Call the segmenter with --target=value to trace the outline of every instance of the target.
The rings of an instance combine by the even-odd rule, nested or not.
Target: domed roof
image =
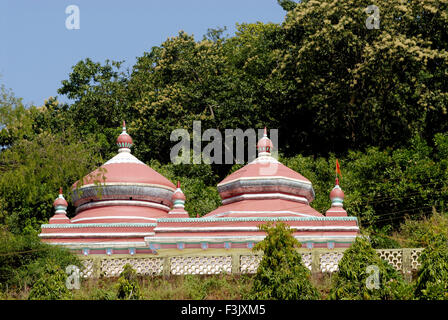
[[[257,144],[258,153],[258,157],[253,161],[228,176],[218,184],[218,190],[222,199],[235,198],[236,197],[243,198],[250,194],[273,193],[282,194],[284,199],[286,194],[294,197],[298,200],[305,202],[311,202],[314,198],[314,192],[311,182],[306,178],[297,172],[289,168],[271,156],[273,145],[272,141],[267,136],[266,127],[264,134]]]
[[[96,220],[91,215],[101,211],[99,208],[107,207],[111,209],[113,205],[115,211],[123,210],[127,210],[131,207],[142,207],[134,212],[142,211],[142,213],[137,215],[144,219],[152,216],[159,217],[161,212],[167,213],[173,204],[172,195],[176,188],[173,183],[131,154],[132,139],[126,132],[125,124],[123,121],[123,131],[117,139],[117,144],[119,148],[118,154],[82,179],[73,184],[72,188],[74,205],[78,208],[76,210],[77,215],[72,221],[79,221],[81,212],[89,210],[89,213],[83,213],[82,218],[87,218],[92,221]],[[122,221],[127,221],[132,218],[127,218]]]
[[[335,197],[336,198],[344,199],[344,193],[337,184],[337,187],[333,188],[331,192],[330,193],[330,198],[332,201]]]

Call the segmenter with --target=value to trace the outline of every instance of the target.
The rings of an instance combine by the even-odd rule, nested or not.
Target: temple
[[[293,235],[307,248],[348,248],[359,234],[357,217],[349,217],[343,207],[344,194],[336,178],[336,184],[330,194],[332,205],[323,216],[309,205],[315,196],[312,184],[307,178],[287,167],[271,156],[273,145],[265,130],[257,145],[258,157],[220,182],[217,186],[223,205],[203,216],[194,218],[196,213],[188,213],[184,207],[186,199],[178,180],[177,186],[131,154],[133,142],[123,121],[123,129],[117,140],[118,154],[81,180],[74,183],[71,189],[73,202],[76,209],[74,218],[69,219],[66,214],[67,204],[61,189],[54,203],[55,213],[48,223],[41,226],[40,238],[45,242],[66,247],[77,253],[85,255],[96,254],[155,254],[160,250],[170,249],[180,250],[191,248],[206,250],[213,249],[251,248],[265,237],[265,232],[258,229],[259,224],[282,222],[287,223],[294,231]]]

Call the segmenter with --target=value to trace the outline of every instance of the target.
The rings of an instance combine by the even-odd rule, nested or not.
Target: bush
[[[448,253],[447,236],[440,234],[430,236],[428,247],[424,250],[419,258],[422,266],[419,268],[417,282],[415,290],[415,297],[422,300],[448,300]]]
[[[319,294],[310,281],[311,273],[302,263],[301,255],[294,248],[301,245],[292,235],[292,230],[286,225],[278,222],[274,228],[271,224],[261,225],[260,229],[266,231],[267,235],[266,238],[255,246],[253,250],[262,250],[264,254],[257,271],[249,298],[261,300],[269,299],[280,300],[302,300],[319,299]]]
[[[334,278],[332,288],[331,287],[329,298],[333,300],[371,300],[412,299],[412,290],[411,285],[404,281],[400,273],[393,268],[390,264],[380,258],[372,247],[367,239],[363,237],[357,237],[355,241],[350,248],[345,251],[343,257],[339,263],[339,270]],[[367,282],[372,274],[368,269],[369,265],[378,268],[379,274],[379,278],[378,289],[374,286],[368,288]]]
[[[138,300],[142,298],[140,287],[138,283],[136,271],[132,267],[130,264],[126,264],[123,269],[118,280],[117,289],[117,298],[119,299],[134,300]]]
[[[425,218],[417,220],[406,219],[404,223],[401,225],[400,232],[397,236],[402,243],[402,246],[409,247],[426,247],[430,245],[429,241],[432,239],[434,234],[440,234],[448,238],[448,214],[444,213],[440,213],[433,210],[433,214],[429,218]]]
[[[65,300],[70,299],[72,295],[70,291],[66,286],[66,282],[67,274],[59,267],[55,261],[45,266],[45,272],[42,273],[40,278],[33,285],[28,298],[30,300]]]
[[[48,272],[47,268],[50,264],[56,266],[63,270],[69,265],[75,265],[81,268],[81,263],[78,257],[71,253],[66,249],[52,245],[46,244],[41,242],[36,233],[32,232],[22,235],[13,235],[4,229],[0,229],[0,291],[9,288],[21,290],[26,288],[31,284],[42,278]]]

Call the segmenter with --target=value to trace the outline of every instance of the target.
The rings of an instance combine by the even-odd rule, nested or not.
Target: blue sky
[[[72,67],[79,61],[88,57],[96,61],[104,62],[105,59],[126,61],[125,66],[132,66],[136,58],[154,46],[158,46],[169,37],[177,35],[180,30],[194,35],[196,40],[201,40],[208,28],[227,27],[226,33],[234,35],[236,23],[260,21],[282,23],[285,13],[275,0],[172,0],[168,1],[156,0],[75,0],[1,0],[0,5],[0,83],[13,90],[16,96],[23,98],[26,104],[40,105],[50,96],[56,96],[62,80],[67,79]],[[80,12],[80,30],[68,30],[65,23],[68,16],[65,12],[68,5],[77,5]],[[61,101],[67,101],[65,97],[58,96]]]

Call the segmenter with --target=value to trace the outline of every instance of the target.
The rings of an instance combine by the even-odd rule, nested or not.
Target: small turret
[[[173,194],[172,199],[174,204],[172,210],[168,213],[171,217],[171,215],[175,215],[177,217],[183,218],[187,218],[189,217],[188,212],[184,209],[186,198],[180,187],[180,181],[177,182],[177,187],[174,193]]]
[[[118,136],[117,141],[117,145],[119,148],[118,152],[131,152],[130,148],[132,147],[133,143],[133,141],[131,137],[126,131],[126,125],[124,120],[123,122],[122,133]]]
[[[271,150],[273,149],[273,145],[272,141],[268,138],[267,133],[267,129],[265,126],[263,137],[258,141],[257,146],[258,156],[270,156],[271,154]]]
[[[68,206],[68,204],[63,195],[62,190],[62,186],[59,191],[59,196],[55,200],[53,204],[53,205],[55,209],[55,214],[49,221],[50,224],[59,224],[70,223],[70,219],[66,216],[66,210]]]
[[[347,216],[347,213],[343,207],[344,193],[340,187],[339,184],[339,180],[340,179],[336,178],[335,186],[330,193],[330,198],[332,202],[331,207],[326,213],[326,216],[335,216],[333,217]]]

